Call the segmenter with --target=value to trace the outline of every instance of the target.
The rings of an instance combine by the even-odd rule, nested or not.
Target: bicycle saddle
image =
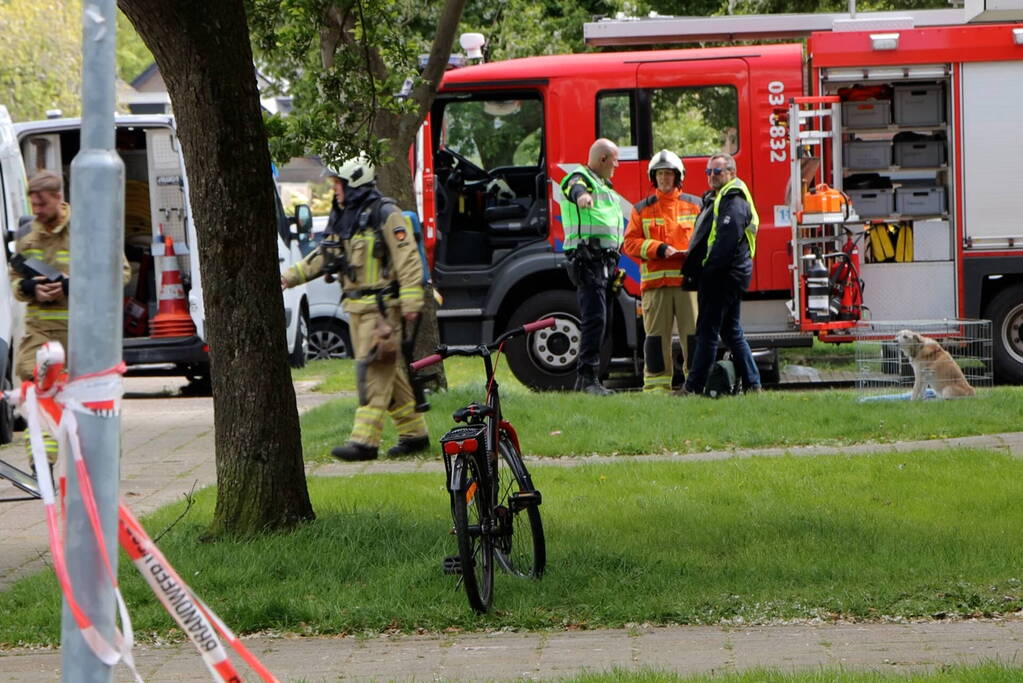
[[[489,406],[476,403],[472,403],[455,411],[452,416],[454,422],[464,422],[468,423],[481,421],[487,417],[493,416],[495,413],[493,408]]]

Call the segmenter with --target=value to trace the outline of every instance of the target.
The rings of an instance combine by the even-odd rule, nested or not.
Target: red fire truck
[[[808,35],[803,43],[542,56],[454,69],[445,75],[416,156],[425,231],[436,286],[445,299],[439,312],[442,338],[448,343],[485,342],[511,326],[551,314],[560,321],[556,329],[535,334],[507,354],[517,378],[537,388],[563,388],[572,382],[579,328],[578,310],[560,249],[563,235],[558,206],[558,182],[587,156],[588,147],[597,136],[613,139],[622,151],[614,182],[625,203],[634,203],[651,192],[646,170],[651,154],[664,147],[679,153],[688,169],[683,190],[699,195],[707,188],[703,170],[709,155],[723,150],[735,156],[739,176],[751,186],[761,220],[752,285],[743,306],[743,324],[755,349],[807,344],[828,325],[806,323],[840,317],[837,311],[808,311],[799,290],[800,245],[793,244],[792,211],[801,205],[801,192],[823,180],[852,198],[850,215],[839,220],[858,241],[864,305],[853,314],[883,320],[985,318],[993,321],[995,373],[1002,381],[1023,382],[1023,192],[1011,185],[1023,177],[1023,23],[963,24],[963,10],[941,10],[905,15],[786,15],[780,23],[764,17],[597,22],[585,28],[588,42],[610,45]],[[792,162],[802,148],[790,142],[790,101],[801,96],[833,96],[836,130],[819,168]],[[638,264],[623,257],[628,280],[615,301],[609,359],[641,372],[642,327],[637,308]],[[734,25],[706,27],[725,19],[745,21],[746,31]],[[885,234],[892,245],[890,252],[873,244]],[[766,364],[766,379],[777,378],[777,367]]]

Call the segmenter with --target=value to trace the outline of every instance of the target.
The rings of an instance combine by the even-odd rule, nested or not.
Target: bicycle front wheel
[[[498,451],[508,469],[498,471],[498,502],[496,512],[499,522],[499,532],[495,537],[495,551],[498,562],[506,572],[525,578],[540,578],[544,572],[546,561],[546,550],[544,533],[539,509],[540,495],[533,485],[529,474],[519,452],[510,438],[502,432],[498,440]]]
[[[465,457],[465,469],[462,474],[460,484],[452,494],[452,512],[459,553],[459,561],[462,581],[471,607],[479,613],[487,612],[491,603],[493,592],[493,544],[490,534],[484,532],[489,516],[489,506],[478,459],[472,456]]]

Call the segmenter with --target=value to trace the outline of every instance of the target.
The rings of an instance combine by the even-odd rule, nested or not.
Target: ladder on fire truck
[[[826,333],[854,327],[859,318],[861,290],[858,252],[849,224],[860,222],[841,188],[843,179],[841,101],[837,96],[791,97],[787,117],[789,131],[791,244],[792,250],[791,272],[793,297],[790,308],[793,323],[799,330]],[[774,112],[775,122],[779,122],[781,112]]]

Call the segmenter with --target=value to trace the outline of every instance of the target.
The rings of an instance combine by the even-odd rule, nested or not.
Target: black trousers
[[[595,258],[591,259],[575,258],[569,265],[573,281],[577,288],[577,300],[580,308],[581,324],[580,350],[576,367],[586,365],[595,367],[599,365],[601,346],[609,329],[609,303],[608,284],[616,264],[609,258]]]

